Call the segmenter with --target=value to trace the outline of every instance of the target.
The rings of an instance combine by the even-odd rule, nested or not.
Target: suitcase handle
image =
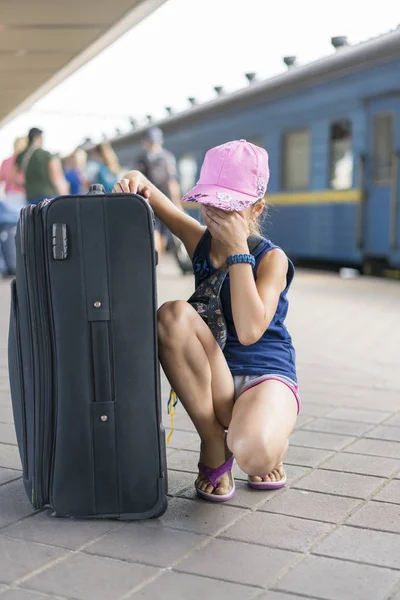
[[[104,185],[96,183],[98,184],[94,184],[90,185],[89,191],[88,191],[87,195],[101,195],[105,194],[105,190]]]
[[[88,192],[87,195],[103,195],[105,194],[105,190],[104,185],[96,183],[98,184],[91,184]],[[155,250],[155,266],[158,266],[158,261],[159,259],[157,250]],[[143,196],[143,198],[147,203],[147,201]],[[153,226],[155,222],[153,218]],[[150,208],[153,213],[151,206]],[[56,258],[56,256],[53,257]]]

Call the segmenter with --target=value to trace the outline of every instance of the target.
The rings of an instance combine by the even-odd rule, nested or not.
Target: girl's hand
[[[139,171],[130,171],[120,180],[115,184],[113,189],[113,193],[133,193],[142,195],[144,198],[149,199],[151,192],[151,185],[144,175]]]
[[[226,246],[229,254],[248,253],[249,251],[247,240],[249,233],[248,225],[246,220],[242,214],[237,212],[228,212],[210,207],[204,207],[204,221],[212,236]]]

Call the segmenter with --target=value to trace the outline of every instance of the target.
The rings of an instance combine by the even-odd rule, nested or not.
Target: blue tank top
[[[224,350],[224,355],[232,375],[248,375],[281,374],[297,382],[295,363],[295,351],[293,347],[291,337],[284,323],[288,310],[288,304],[287,293],[294,276],[294,265],[288,258],[287,284],[285,289],[280,295],[276,312],[268,328],[257,342],[249,346],[243,346],[238,340],[233,319],[231,304],[229,272],[223,284],[220,297],[227,328],[227,341]],[[207,230],[199,243],[193,256],[193,263],[196,287],[217,270],[211,262],[210,253],[211,236]],[[253,269],[254,278],[257,279],[257,270],[261,260],[270,250],[278,247],[269,240],[264,238],[253,253],[256,263]]]

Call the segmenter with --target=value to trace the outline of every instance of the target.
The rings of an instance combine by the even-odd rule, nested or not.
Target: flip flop
[[[196,491],[199,497],[205,500],[213,502],[225,502],[231,499],[235,494],[236,489],[235,486],[235,482],[231,471],[234,461],[233,455],[229,460],[219,467],[215,469],[207,466],[202,463],[198,464],[199,472],[205,475],[213,486],[216,489],[218,481],[224,473],[228,473],[229,477],[231,490],[227,494],[221,495],[204,492],[196,487]]]
[[[251,488],[259,490],[272,490],[281,488],[285,486],[287,482],[287,477],[285,472],[283,469],[284,477],[279,481],[271,482],[273,481],[267,482],[262,481],[258,482],[251,481],[250,475],[248,479],[248,484]]]

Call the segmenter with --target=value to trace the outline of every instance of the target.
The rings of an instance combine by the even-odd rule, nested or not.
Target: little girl
[[[147,198],[156,215],[174,235],[181,239],[192,259],[197,286],[223,266],[230,267],[219,294],[227,330],[226,344],[222,351],[209,328],[193,307],[185,301],[166,302],[158,311],[159,354],[161,363],[170,383],[192,420],[201,438],[199,472],[195,485],[198,496],[211,501],[228,501],[235,494],[235,483],[231,472],[234,458],[245,473],[252,488],[268,490],[284,486],[287,478],[282,463],[300,406],[295,367],[295,354],[290,336],[284,324],[288,308],[287,292],[294,276],[294,267],[283,251],[264,237],[251,255],[248,244],[249,235],[257,229],[257,221],[265,206],[264,197],[269,177],[268,155],[265,150],[244,140],[227,143],[209,150],[205,157],[198,183],[182,200],[202,203],[206,229],[197,221],[178,209],[138,171],[130,171],[114,187],[115,192],[138,193]]]

